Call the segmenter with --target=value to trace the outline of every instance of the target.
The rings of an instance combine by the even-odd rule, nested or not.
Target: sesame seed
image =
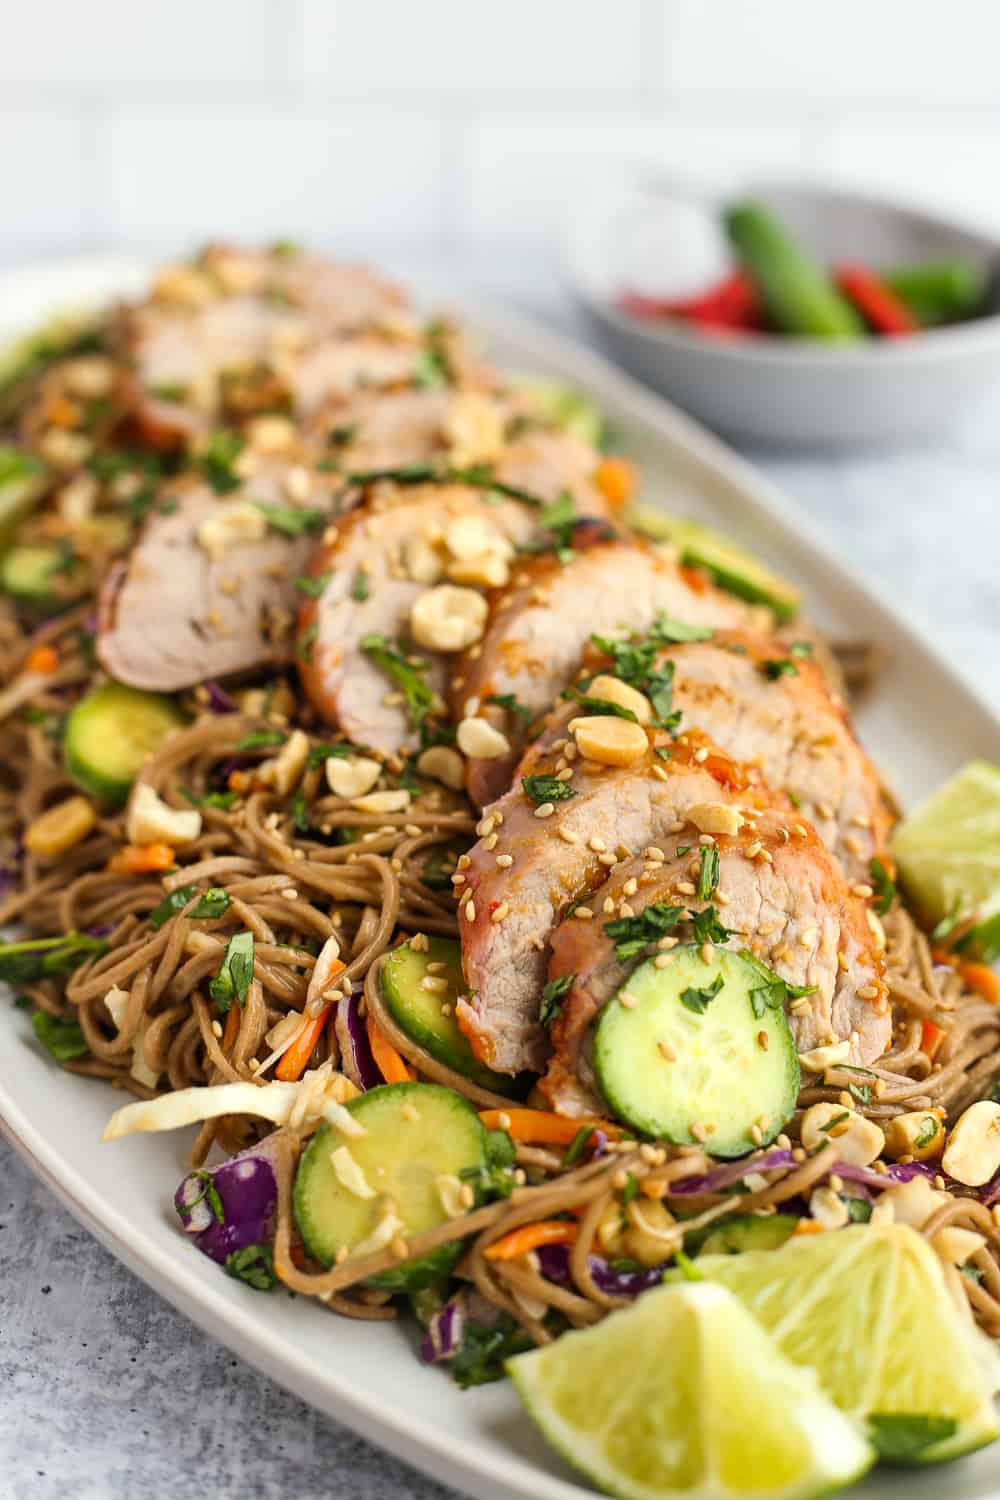
[[[864,847],[862,841],[855,835],[849,834],[844,837],[843,842],[848,851],[856,856],[860,856],[863,852]]]
[[[475,921],[476,917],[476,907],[471,897],[465,904],[464,909],[464,913],[467,921],[471,923]]]
[[[873,1000],[877,998],[879,994],[879,988],[875,985],[871,984],[859,988],[857,993],[860,998],[867,1000]]]
[[[704,1142],[707,1138],[709,1132],[706,1126],[700,1122],[694,1122],[690,1128],[690,1133],[698,1142]]]
[[[391,1242],[391,1249],[393,1254],[397,1259],[404,1260],[408,1257],[409,1251],[405,1240],[401,1235],[397,1235]]]
[[[626,1187],[628,1180],[627,1174],[622,1170],[618,1170],[613,1174],[612,1181],[612,1186],[615,1190],[620,1191]]]
[[[657,948],[662,951],[666,951],[676,946],[679,940],[675,936],[666,935],[657,940]]]
[[[631,878],[625,882],[623,889],[623,895],[630,896],[635,895],[638,889],[638,884],[636,878]]]
[[[602,907],[603,913],[609,915],[614,913],[614,900],[609,896],[604,899]]]
[[[419,1113],[414,1105],[410,1102],[406,1102],[401,1106],[400,1111],[402,1118],[408,1122],[412,1123],[419,1120]]]
[[[575,773],[575,767],[567,765],[556,772],[556,779],[565,782],[569,782],[573,777]]]
[[[693,759],[699,763],[703,763],[707,760],[709,753],[708,749],[705,747],[701,747],[694,752]]]
[[[713,835],[709,833],[704,833],[699,836],[698,842],[700,846],[709,847],[714,845],[716,841]]]
[[[837,959],[839,970],[846,972],[849,967],[848,959],[843,952],[837,952]]]
[[[420,989],[429,993],[446,993],[449,987],[447,978],[440,976],[427,974],[420,982]]]
[[[598,862],[606,867],[611,867],[618,863],[617,856],[613,853],[607,852],[599,855]]]
[[[464,1207],[469,1208],[473,1206],[475,1199],[475,1194],[472,1186],[468,1183],[464,1183],[461,1187],[459,1196],[461,1202]]]
[[[427,968],[427,973],[433,975],[438,975],[446,972],[447,966],[443,961],[436,961],[428,963]]]
[[[833,818],[834,814],[833,808],[827,802],[817,802],[815,806],[818,816],[828,820]]]
[[[662,765],[657,763],[652,765],[650,769],[653,777],[663,782],[669,781],[668,773]]]
[[[452,885],[459,886],[466,883],[467,877],[461,873],[455,873],[450,877]]]
[[[664,852],[657,846],[648,846],[643,851],[643,857],[651,861],[659,862],[663,862],[665,858]]]
[[[778,928],[779,924],[774,922],[760,924],[757,929],[758,936],[765,937],[772,935]]]
[[[495,848],[498,842],[498,834],[493,833],[483,840],[483,847],[488,852],[492,852]]]
[[[551,802],[547,802],[537,806],[534,810],[534,817],[538,819],[545,819],[553,815],[555,811],[555,805]]]
[[[491,915],[491,923],[500,923],[509,915],[510,909],[509,903],[505,902],[501,902]]]
[[[625,1009],[633,1009],[637,1007],[639,1003],[637,998],[625,990],[618,995],[619,1002]]]
[[[716,902],[721,906],[728,906],[731,902],[731,897],[725,892],[718,887],[714,893]]]
[[[812,1003],[810,997],[798,997],[790,1003],[789,1008],[790,1012],[796,1014],[801,1014],[810,1011],[812,1007]]]
[[[619,904],[618,908],[619,914],[622,918],[631,918],[635,916],[634,908],[626,900],[622,899]]]
[[[583,920],[589,920],[593,918],[593,913],[592,909],[586,906],[579,906],[575,908],[573,915],[576,919]]]
[[[510,868],[513,863],[513,857],[508,854],[501,854],[496,856],[496,863],[499,868]]]
[[[676,1052],[668,1041],[660,1039],[657,1043],[657,1048],[666,1061],[672,1062],[676,1060]]]
[[[349,1252],[347,1246],[341,1246],[337,1251],[335,1255],[335,1265],[341,1265],[347,1260]]]
[[[666,969],[673,961],[673,955],[666,953],[661,953],[654,958],[654,968],[659,969]]]
[[[211,1027],[213,1033],[217,1038],[221,1038],[223,1035],[223,1028],[221,1024],[218,1020],[213,1020]]]
[[[561,825],[558,830],[559,835],[567,844],[574,845],[579,844],[579,836],[569,828]]]
[[[817,940],[818,934],[815,928],[811,927],[803,930],[799,936],[798,941],[799,946],[805,948],[810,948],[814,946]]]
[[[774,958],[779,961],[789,961],[793,956],[793,952],[790,946],[786,943],[774,952]]]
[[[496,820],[492,815],[481,820],[476,829],[477,834],[481,837],[485,837],[492,833]]]
[[[855,826],[866,829],[871,827],[871,818],[865,814],[861,813],[853,816],[850,821]]]
[[[773,856],[770,851],[762,848],[758,856],[761,861],[769,864],[773,864]]]
[[[768,1033],[762,1029],[757,1034],[757,1041],[758,1045],[762,1050],[766,1051],[768,1050],[769,1042]]]
[[[502,1110],[497,1117],[499,1128],[509,1131],[512,1123],[510,1115]]]
[[[699,955],[703,963],[709,964],[713,961],[714,955],[714,945],[707,941],[700,946]]]
[[[873,887],[866,883],[861,882],[851,886],[852,893],[861,898],[870,898],[873,894]]]
[[[680,881],[676,883],[676,889],[679,893],[690,896],[696,894],[696,888],[694,884],[688,881]]]
[[[589,841],[589,848],[596,853],[602,853],[606,851],[607,846],[604,840],[597,836],[592,836]]]
[[[763,846],[759,840],[754,840],[746,846],[745,853],[746,857],[750,859],[754,859],[761,853]]]
[[[457,868],[461,870],[469,867],[471,863],[471,858],[467,853],[463,853],[459,858],[457,862]]]
[[[803,838],[808,837],[808,830],[806,826],[801,823],[792,824],[792,832],[797,836]]]
[[[755,1145],[760,1146],[763,1141],[763,1134],[760,1128],[757,1124],[752,1124],[749,1130],[749,1134],[752,1141]]]

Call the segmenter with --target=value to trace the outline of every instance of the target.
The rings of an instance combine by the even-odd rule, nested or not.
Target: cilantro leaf
[[[621,1204],[624,1209],[634,1200],[638,1193],[639,1189],[639,1183],[634,1173],[628,1172],[625,1185],[621,1192]]]
[[[364,602],[370,597],[370,581],[368,572],[360,567],[355,573],[351,588],[351,597],[356,602]]]
[[[15,986],[70,972],[87,960],[105,954],[108,946],[104,940],[76,932],[71,932],[62,936],[0,944],[0,979]]]
[[[242,1007],[245,1003],[254,970],[254,938],[251,932],[245,931],[233,935],[228,943],[222,965],[214,978],[210,981],[209,991],[221,1016],[227,1014],[235,998]]]
[[[565,1153],[562,1165],[567,1168],[573,1166],[582,1156],[587,1149],[595,1132],[595,1127],[588,1125],[584,1125],[577,1132]]]
[[[32,1015],[32,1023],[36,1038],[56,1061],[65,1062],[84,1056],[89,1052],[89,1047],[79,1024],[75,1019],[53,1015],[47,1012],[38,1010]]]
[[[542,1026],[549,1026],[561,1012],[562,1007],[561,1003],[572,987],[576,978],[575,973],[569,973],[547,983],[543,989],[539,1012],[539,1021]]]
[[[451,1366],[452,1377],[459,1388],[466,1389],[502,1379],[505,1374],[504,1362],[510,1357],[533,1347],[532,1338],[505,1312],[497,1323],[489,1327],[471,1322],[466,1324],[461,1346]]]
[[[484,701],[488,704],[500,707],[520,717],[528,724],[534,717],[534,712],[528,707],[519,701],[513,693],[489,695]]]
[[[413,726],[419,729],[435,707],[435,694],[424,679],[430,663],[425,660],[406,657],[385,635],[369,634],[361,640],[362,649],[375,665],[387,675],[404,694],[409,717]]]
[[[269,1291],[276,1285],[277,1277],[274,1269],[272,1249],[269,1245],[261,1243],[246,1246],[227,1255],[225,1260],[224,1267],[227,1274],[243,1282],[255,1290]]]
[[[921,1149],[931,1144],[938,1134],[941,1127],[936,1117],[929,1115],[924,1122],[915,1140],[915,1148]]]
[[[563,690],[562,697],[576,702],[590,714],[619,717],[638,723],[637,715],[633,711],[614,701],[591,696],[572,687]]]
[[[875,910],[880,915],[884,915],[891,907],[896,897],[897,889],[896,885],[885,866],[879,858],[873,857],[870,863],[870,876],[875,895]]]
[[[717,943],[722,943],[735,934],[730,930],[725,928],[719,919],[714,907],[710,905],[692,915],[692,925],[695,942],[700,945],[706,942]]]
[[[236,749],[237,753],[259,748],[271,747],[284,744],[287,737],[284,731],[273,729],[253,731],[237,744]]]
[[[615,941],[615,958],[620,963],[625,963],[638,955],[648,946],[673,930],[681,918],[684,908],[663,903],[653,903],[636,916],[616,919],[605,924],[605,933]]]
[[[799,640],[792,643],[789,649],[790,656],[796,659],[801,660],[811,658],[814,652],[814,644],[809,641]]]
[[[243,447],[243,440],[237,433],[227,430],[219,430],[213,434],[197,458],[198,467],[216,494],[227,494],[240,487],[242,481],[235,472],[234,465]]]
[[[533,775],[522,778],[522,786],[527,797],[537,805],[568,799],[576,795],[569,783],[549,775]]]
[[[704,1014],[709,1004],[721,991],[724,982],[722,974],[717,974],[714,980],[707,986],[701,989],[690,987],[683,990],[680,996],[681,1003],[688,1009],[696,1014]]]
[[[428,389],[448,385],[450,377],[446,359],[441,350],[432,347],[420,350],[414,362],[413,381],[418,388]]]
[[[190,1220],[194,1208],[204,1201],[218,1224],[225,1224],[225,1212],[221,1197],[216,1186],[213,1173],[207,1169],[199,1169],[192,1172],[188,1180],[194,1179],[200,1183],[200,1191],[194,1198],[185,1198],[183,1202],[178,1201],[177,1206],[179,1215],[185,1224]]]
[[[315,599],[321,595],[327,586],[332,576],[331,570],[327,570],[317,576],[301,575],[294,580],[296,589],[310,598]]]
[[[667,612],[662,612],[654,621],[649,631],[649,638],[658,643],[663,644],[704,641],[712,638],[715,632],[712,627],[687,623],[673,618]]]
[[[327,517],[327,513],[324,509],[293,506],[282,506],[261,501],[252,501],[253,505],[264,515],[269,526],[273,529],[289,536],[298,536],[316,529],[323,524]]]
[[[799,670],[795,662],[790,659],[781,659],[774,658],[762,660],[761,669],[767,678],[772,681],[777,681],[783,676],[798,675]]]
[[[198,888],[192,885],[180,888],[170,893],[149,914],[149,922],[157,930],[184,907],[196,894]],[[210,919],[220,917],[229,909],[230,898],[227,892],[220,888],[212,887],[204,892],[187,915],[194,919]]]

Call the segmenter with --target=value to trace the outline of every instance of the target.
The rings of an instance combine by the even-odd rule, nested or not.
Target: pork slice
[[[444,543],[453,524],[460,519],[477,516],[511,546],[524,545],[536,531],[537,511],[519,501],[503,499],[491,504],[482,491],[465,486],[429,484],[402,488],[340,519],[323,538],[312,559],[309,571],[328,580],[317,599],[304,602],[299,623],[301,675],[306,692],[320,714],[354,741],[390,754],[419,745],[419,736],[393,684],[362,648],[362,641],[373,633],[395,641],[407,637],[412,606],[425,589],[443,580],[444,564],[429,573],[413,562],[411,548],[419,544],[432,552]],[[442,696],[450,666],[444,655],[415,646],[427,686]]]
[[[115,678],[136,687],[171,692],[210,678],[246,672],[290,659],[294,643],[294,621],[299,598],[294,581],[305,565],[313,542],[307,532],[292,536],[270,526],[260,539],[209,552],[199,539],[203,525],[226,507],[257,499],[268,505],[290,506],[282,484],[287,468],[274,462],[260,468],[239,492],[220,496],[207,484],[188,476],[165,489],[160,502],[176,508],[155,511],[145,524],[128,558],[105,583],[100,596],[97,654],[102,666]],[[317,476],[309,509],[325,510],[330,504],[330,488],[324,476]]]
[[[485,805],[506,790],[530,719],[545,712],[575,675],[592,634],[644,633],[662,612],[694,625],[739,627],[748,623],[748,606],[708,585],[693,584],[669,555],[639,540],[611,539],[580,550],[563,565],[553,553],[526,561],[514,571],[510,585],[493,596],[489,621],[478,650],[461,658],[452,687],[453,709],[459,715],[468,699],[478,700],[483,715],[495,721],[512,743],[511,757],[468,762],[467,789],[478,806]],[[518,714],[488,704],[490,697],[512,695],[525,712]]]
[[[736,834],[715,836],[719,859],[718,893],[701,900],[695,895],[700,869],[699,827],[689,822],[651,858],[636,858],[617,866],[595,897],[601,919],[584,924],[564,919],[552,938],[549,979],[574,978],[551,1032],[555,1053],[540,1087],[558,1112],[583,1115],[602,1108],[590,1060],[592,1027],[603,1006],[625,985],[632,970],[657,952],[655,945],[624,963],[617,960],[607,923],[660,903],[698,911],[713,903],[724,926],[734,933],[723,945],[735,951],[750,950],[790,985],[816,986],[816,993],[793,1002],[789,1018],[799,1052],[840,1040],[850,1040],[850,1063],[860,1066],[879,1059],[890,1043],[892,1024],[880,947],[869,922],[866,901],[854,894],[816,831],[775,809],[756,812]],[[691,941],[690,927],[684,923],[676,929],[680,941]]]
[[[810,657],[793,654],[774,638],[742,632],[717,634],[712,640],[667,646],[661,657],[674,663],[673,703],[682,713],[684,726],[698,727],[736,759],[757,762],[771,788],[786,792],[855,881],[869,879],[871,858],[884,848],[891,824],[876,772],[857,740],[843,706],[832,697],[820,665]]]
[[[606,518],[610,513],[608,502],[594,481],[599,455],[590,445],[574,434],[566,431],[532,428],[511,442],[495,466],[496,477],[504,483],[524,490],[547,502],[553,502],[566,492],[573,496],[577,515]]]
[[[647,730],[648,748],[643,760],[629,767],[608,767],[564,758],[571,710],[553,717],[542,738],[531,747],[518,770],[526,775],[554,775],[570,769],[573,796],[550,803],[551,811],[544,817],[519,782],[488,809],[478,827],[480,837],[456,878],[464,972],[470,993],[458,1006],[458,1019],[477,1056],[499,1071],[540,1070],[548,1053],[547,1039],[538,1019],[551,935],[570,903],[601,885],[615,861],[630,858],[682,828],[686,810],[695,803],[739,800],[741,806],[768,800],[756,777],[693,736],[687,745],[674,745],[663,731]],[[585,901],[571,920],[586,926],[590,903]],[[666,762],[655,751],[671,748]]]

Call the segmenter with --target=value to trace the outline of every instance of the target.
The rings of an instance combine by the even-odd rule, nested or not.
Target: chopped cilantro
[[[621,1192],[621,1204],[624,1209],[634,1200],[638,1193],[639,1189],[639,1183],[634,1173],[628,1172],[625,1185]]]
[[[227,494],[240,487],[241,481],[233,467],[243,447],[243,439],[233,431],[219,430],[213,434],[199,455],[197,461],[200,471],[217,494]]]
[[[672,931],[680,921],[684,908],[663,903],[653,903],[636,916],[616,919],[605,924],[605,933],[615,941],[615,957],[617,962],[625,963],[637,956],[650,944]]]
[[[315,599],[321,595],[327,586],[332,576],[331,571],[327,570],[316,576],[300,575],[295,580],[296,589],[310,598]]]
[[[181,911],[197,893],[197,887],[190,885],[171,891],[149,914],[149,920],[154,929],[158,930],[174,915]],[[224,889],[213,887],[204,892],[187,915],[193,919],[209,919],[221,916],[229,909],[230,897]]]
[[[549,775],[533,775],[522,778],[522,786],[527,797],[537,805],[568,799],[576,795],[569,783]]]
[[[419,388],[435,388],[449,384],[449,373],[445,356],[441,350],[432,347],[420,350],[414,363],[413,378],[415,385]]]
[[[270,1246],[264,1243],[246,1246],[227,1255],[225,1260],[224,1267],[227,1274],[243,1282],[255,1290],[268,1291],[275,1287],[277,1279],[273,1262],[273,1254]]]
[[[814,652],[814,646],[812,642],[800,640],[792,643],[789,649],[790,655],[797,660],[802,660],[810,658]]]
[[[32,1015],[32,1023],[36,1038],[57,1062],[66,1062],[87,1055],[89,1047],[79,1023],[74,1018],[58,1016],[39,1010]]]
[[[429,665],[428,661],[405,656],[385,635],[369,634],[362,639],[361,648],[377,667],[385,673],[404,694],[409,717],[413,726],[418,730],[435,707],[435,694],[424,679]]]
[[[351,588],[351,598],[357,602],[365,602],[370,596],[370,578],[366,570],[359,568],[355,573]]]
[[[575,701],[590,714],[619,717],[634,722],[638,722],[637,715],[631,710],[613,701],[591,696],[572,687],[563,690],[562,697]]]
[[[875,896],[875,911],[883,916],[891,907],[896,897],[897,889],[896,885],[885,866],[879,858],[873,857],[870,862],[870,876]]]
[[[724,982],[722,974],[717,974],[714,980],[707,986],[701,989],[690,987],[683,990],[680,996],[681,1003],[688,1009],[696,1014],[704,1014],[709,1004],[721,991]]]
[[[233,935],[228,943],[222,965],[214,978],[210,981],[209,990],[219,1013],[225,1016],[235,998],[241,1006],[245,1004],[254,969],[254,938],[251,932],[245,931]]]
[[[194,806],[214,808],[229,811],[240,799],[240,794],[234,791],[212,792],[199,796],[187,789],[181,788],[182,793]]]
[[[710,905],[692,915],[692,925],[695,942],[700,945],[706,942],[722,943],[735,934],[725,927],[719,919],[714,907]]]
[[[253,731],[237,744],[236,751],[241,752],[259,748],[281,745],[285,742],[286,736],[284,732],[278,729]]]
[[[529,1335],[506,1312],[497,1323],[488,1327],[472,1322],[466,1324],[460,1348],[451,1366],[452,1377],[460,1388],[467,1389],[505,1378],[505,1360],[513,1355],[533,1348],[533,1343]]]
[[[86,960],[103,955],[107,950],[107,944],[104,940],[76,932],[51,938],[26,940],[12,943],[0,943],[0,979],[12,985],[30,984],[39,980],[71,972]]]
[[[290,536],[298,536],[316,529],[323,524],[327,517],[327,511],[317,508],[290,506],[282,506],[261,501],[253,501],[254,506],[264,515],[269,526],[273,529]]]
[[[561,1013],[563,1000],[573,986],[576,977],[574,973],[569,973],[547,983],[543,989],[539,1012],[539,1023],[544,1026],[549,1026]]]
[[[937,1136],[941,1128],[939,1122],[936,1117],[929,1115],[924,1122],[915,1140],[915,1147],[919,1150],[931,1144]]]
[[[798,675],[799,670],[794,661],[790,659],[782,659],[772,658],[763,660],[761,664],[761,669],[769,680],[776,681],[785,676]]]
[[[318,622],[314,620],[299,636],[296,648],[296,656],[302,662],[307,663],[311,661],[312,649],[318,634],[319,628]]]
[[[588,1148],[594,1133],[594,1126],[584,1125],[577,1131],[564,1156],[562,1165],[567,1168],[576,1164]]]
[[[748,950],[743,950],[741,955],[754,969],[761,979],[762,983],[749,991],[749,998],[754,1016],[758,1019],[764,1016],[766,1008],[783,1009],[788,1000],[803,997],[816,992],[817,986],[800,986],[788,983]]]
[[[521,703],[513,693],[489,695],[484,701],[488,704],[500,707],[511,713],[515,714],[526,722],[530,722],[534,716],[533,711],[525,705]]]
[[[649,638],[661,644],[704,641],[713,638],[714,632],[712,627],[687,623],[673,618],[663,611],[654,621],[649,632]]]

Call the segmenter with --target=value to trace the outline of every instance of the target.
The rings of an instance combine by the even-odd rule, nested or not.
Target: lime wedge
[[[526,1408],[557,1452],[604,1490],[625,1500],[718,1500],[749,1495],[758,1500],[802,1500],[855,1480],[871,1465],[873,1453],[852,1424],[820,1393],[814,1375],[793,1365],[738,1300],[715,1283],[682,1283],[647,1292],[631,1309],[613,1314],[594,1328],[566,1334],[545,1347],[509,1360],[506,1366]]]
[[[921,1235],[906,1225],[858,1226],[835,1232],[791,1239],[778,1249],[698,1258],[697,1267],[706,1277],[729,1288],[766,1328],[789,1359],[815,1370],[824,1393],[855,1423],[868,1422],[873,1442],[887,1461],[927,1463],[952,1458],[994,1441],[1000,1434],[991,1394],[1000,1387],[1000,1355],[951,1298],[939,1260]]]
[[[927,922],[936,923],[948,917],[978,915],[980,922],[1000,910],[1000,768],[980,759],[970,762],[897,826],[890,846],[897,862],[901,883]]]

